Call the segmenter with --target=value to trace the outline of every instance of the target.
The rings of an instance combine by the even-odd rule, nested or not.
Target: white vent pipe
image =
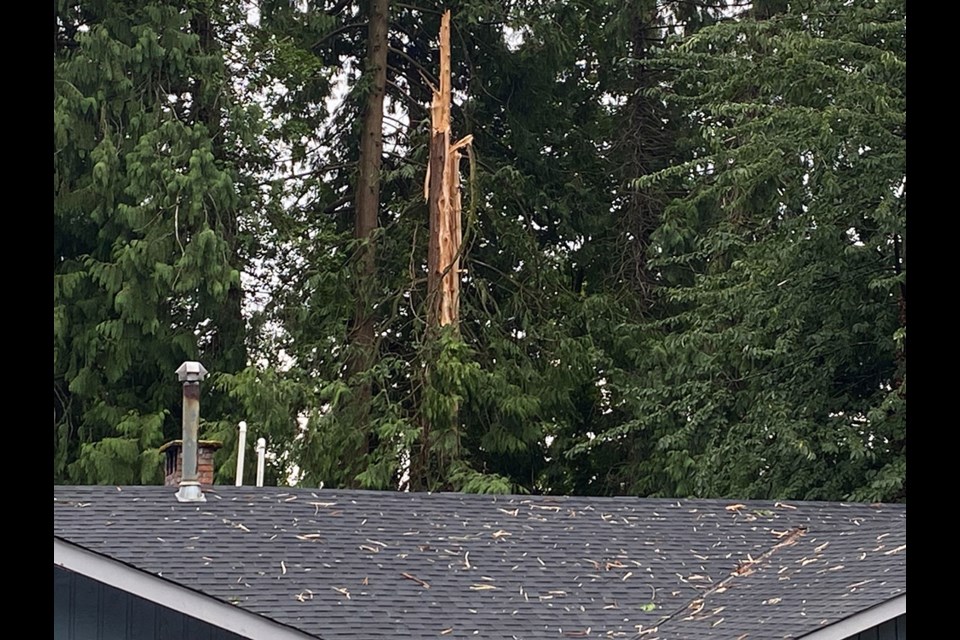
[[[257,487],[262,487],[264,480],[265,454],[266,440],[262,437],[258,439],[256,448],[258,457],[256,484]]]
[[[243,485],[243,481],[244,459],[247,428],[247,424],[245,421],[241,421],[238,425],[239,433],[237,458],[236,477],[235,486],[239,487]]]

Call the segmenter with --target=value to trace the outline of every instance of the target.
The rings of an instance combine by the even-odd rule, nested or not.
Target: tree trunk
[[[428,326],[432,329],[449,325],[457,326],[459,319],[459,255],[462,238],[461,225],[461,200],[459,180],[459,149],[471,143],[470,135],[451,146],[451,99],[450,11],[446,11],[442,19],[440,37],[440,87],[434,92],[431,110],[431,141],[426,190],[430,220],[430,231],[428,255]]]
[[[460,149],[472,143],[471,134],[451,145],[451,79],[450,12],[446,11],[442,17],[440,33],[440,62],[439,87],[434,90],[431,109],[431,138],[425,197],[428,203],[430,232],[428,248],[427,327],[428,355],[437,355],[441,328],[449,326],[456,332],[459,322],[460,255],[462,238],[461,219],[462,208],[459,177]],[[431,430],[457,428],[457,408],[451,416],[443,416],[443,424],[431,424],[441,416],[429,416],[421,411],[419,451],[412,452],[410,476],[411,488],[418,490],[429,489],[433,477]],[[432,362],[428,361],[424,370],[425,386],[432,387]]]
[[[374,234],[378,226],[380,175],[383,148],[382,125],[387,70],[388,30],[387,16],[389,0],[370,0],[366,73],[371,77],[371,86],[364,109],[360,143],[359,172],[356,193],[356,211],[354,238],[359,241],[358,260],[354,291],[356,307],[349,337],[351,349],[347,372],[348,380],[368,370],[373,365],[375,346],[375,329],[373,312],[376,272]],[[369,451],[369,406],[372,396],[372,387],[369,379],[350,384],[354,389],[350,420],[357,431],[358,448],[352,461],[356,469],[362,468],[362,461]],[[354,474],[348,472],[346,480],[352,487]]]
[[[629,19],[632,55],[639,63],[634,75],[631,95],[626,104],[626,120],[621,140],[625,151],[623,157],[624,179],[628,184],[663,167],[670,150],[670,142],[661,119],[663,115],[659,104],[645,93],[658,82],[647,64],[652,42],[660,39],[660,21],[655,2],[645,2],[632,6]],[[644,310],[652,304],[653,278],[647,266],[650,236],[660,222],[664,201],[663,195],[658,188],[638,188],[631,186],[628,191],[628,200],[624,212],[623,240],[625,249],[622,278],[633,290]]]

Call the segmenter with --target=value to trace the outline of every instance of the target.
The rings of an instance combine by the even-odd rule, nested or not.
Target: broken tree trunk
[[[449,325],[457,326],[459,318],[459,267],[462,236],[461,225],[461,202],[459,172],[460,149],[472,143],[472,134],[451,145],[451,128],[450,124],[451,96],[450,12],[446,11],[442,18],[440,34],[440,86],[433,91],[431,114],[432,123],[430,153],[425,189],[425,196],[429,206],[430,229],[428,252],[428,311],[427,322],[430,330]]]
[[[437,380],[432,380],[435,364],[429,360],[436,357],[442,328],[449,327],[457,333],[459,320],[460,256],[462,240],[459,166],[460,150],[472,142],[471,134],[451,145],[451,79],[450,14],[448,10],[442,17],[440,33],[440,87],[433,90],[431,113],[432,122],[429,159],[424,189],[428,205],[430,233],[428,246],[427,341],[432,345],[424,371],[426,391],[438,393]],[[455,403],[449,415],[427,415],[423,411],[420,417],[421,429],[418,455],[411,459],[410,485],[413,490],[429,490],[445,479],[444,454],[433,449],[442,433],[458,432],[458,409]],[[455,442],[459,443],[459,435],[454,435]]]

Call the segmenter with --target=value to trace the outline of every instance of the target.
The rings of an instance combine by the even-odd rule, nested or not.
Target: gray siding
[[[245,640],[243,637],[115,588],[54,565],[54,640],[124,640],[131,638],[147,640]]]
[[[873,628],[850,637],[849,640],[906,640],[906,613]]]

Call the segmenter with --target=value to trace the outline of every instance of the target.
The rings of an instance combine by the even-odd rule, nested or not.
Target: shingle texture
[[[426,494],[217,486],[206,492],[206,504],[180,504],[168,487],[55,487],[54,536],[327,640],[430,638],[640,638],[655,640],[797,638],[905,593],[905,506],[703,500]]]

